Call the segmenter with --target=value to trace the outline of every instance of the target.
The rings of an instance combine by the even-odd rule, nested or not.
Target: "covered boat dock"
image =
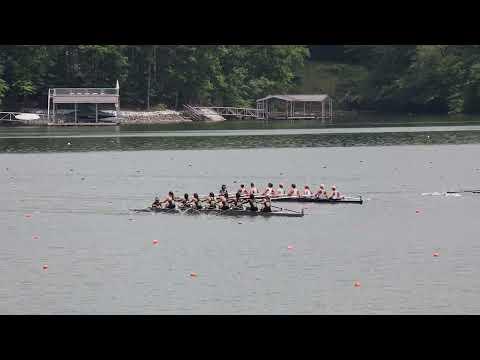
[[[47,117],[50,125],[63,125],[72,124],[81,125],[86,124],[78,121],[80,120],[78,109],[78,106],[84,104],[91,104],[95,105],[95,112],[94,119],[96,124],[114,125],[115,123],[109,122],[99,123],[99,117],[106,117],[99,109],[98,104],[108,104],[114,107],[115,114],[107,117],[114,117],[118,119],[119,109],[120,111],[119,90],[118,80],[115,88],[57,88],[49,89],[48,96],[48,104]],[[73,113],[73,122],[66,122],[64,117],[57,116],[57,105],[61,105],[69,104],[74,106]]]
[[[331,119],[333,116],[333,100],[329,95],[325,94],[319,95],[270,95],[256,101],[258,118],[267,120],[272,119]]]

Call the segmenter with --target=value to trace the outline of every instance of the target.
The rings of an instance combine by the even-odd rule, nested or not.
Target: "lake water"
[[[444,196],[445,191],[480,188],[480,120],[462,118],[449,123],[445,118],[411,119],[378,119],[356,122],[239,122],[89,129],[37,128],[0,128],[0,313],[7,314],[439,314],[480,314],[480,246],[478,234],[479,195]],[[304,218],[234,218],[202,215],[132,214],[128,209],[146,207],[154,197],[174,189],[178,194],[217,191],[222,183],[232,190],[252,181],[261,187],[267,183],[336,184],[343,193],[364,196],[364,205],[286,204],[280,205],[297,211],[306,206]]]

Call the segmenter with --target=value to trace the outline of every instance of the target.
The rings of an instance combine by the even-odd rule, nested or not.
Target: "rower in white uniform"
[[[253,194],[254,196],[259,194],[259,192],[255,186],[253,182],[250,185],[250,189],[249,194],[251,195]]]
[[[241,196],[245,196],[250,194],[249,193],[244,184],[241,184],[240,187],[241,188],[237,191],[239,192]]]
[[[329,199],[335,200],[339,200],[344,198],[337,190],[336,185],[333,185],[332,188],[332,192],[330,196],[329,195]]]
[[[306,197],[311,197],[312,195],[312,193],[308,185],[305,185],[304,190],[302,195]]]
[[[296,197],[300,196],[299,195],[299,192],[297,188],[296,189],[296,184],[292,184],[287,193],[287,196]]]
[[[274,187],[273,189],[273,185],[272,183],[268,183],[268,185],[266,189],[262,194],[262,195],[267,196],[274,196],[275,192]]]
[[[326,199],[328,198],[327,193],[325,189],[325,185],[323,184],[321,184],[318,191],[315,193],[315,197],[321,199]]]
[[[276,191],[276,195],[279,196],[285,196],[285,190],[283,184],[279,184],[279,186],[277,190]]]

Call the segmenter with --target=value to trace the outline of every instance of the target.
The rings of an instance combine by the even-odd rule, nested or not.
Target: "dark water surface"
[[[480,126],[464,122],[454,126],[429,123],[391,127],[381,123],[359,129],[316,123],[283,127],[285,123],[245,125],[231,122],[215,126],[167,128],[150,127],[91,129],[0,128],[0,313],[56,314],[119,313],[142,314],[204,313],[221,314],[387,314],[480,313],[480,246],[478,236],[479,195],[444,196],[441,191],[480,188]],[[218,216],[134,215],[127,209],[143,207],[157,194],[173,189],[179,193],[216,191],[223,182],[232,189],[251,180],[263,187],[265,183],[337,184],[342,192],[353,195],[362,194],[366,200],[365,205],[307,205],[305,218],[230,218]],[[289,207],[298,211],[302,205],[289,203]]]

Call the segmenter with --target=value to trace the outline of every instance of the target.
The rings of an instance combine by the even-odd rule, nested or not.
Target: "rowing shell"
[[[361,204],[363,204],[363,201],[362,197],[358,198],[331,199],[323,199],[312,197],[296,197],[287,196],[283,197],[272,197],[270,201],[281,202],[301,202],[324,203],[332,203],[330,204],[338,203]]]
[[[232,216],[256,216],[273,217],[277,216],[286,217],[303,217],[304,215],[303,208],[301,213],[294,212],[274,211],[270,212],[266,212],[246,210],[239,210],[231,209],[227,210],[209,209],[204,209],[200,210],[189,208],[182,210],[177,208],[173,209],[155,208],[148,208],[144,209],[131,209],[136,212],[161,213],[165,213],[176,214],[182,213],[191,215],[202,214],[210,214]]]

